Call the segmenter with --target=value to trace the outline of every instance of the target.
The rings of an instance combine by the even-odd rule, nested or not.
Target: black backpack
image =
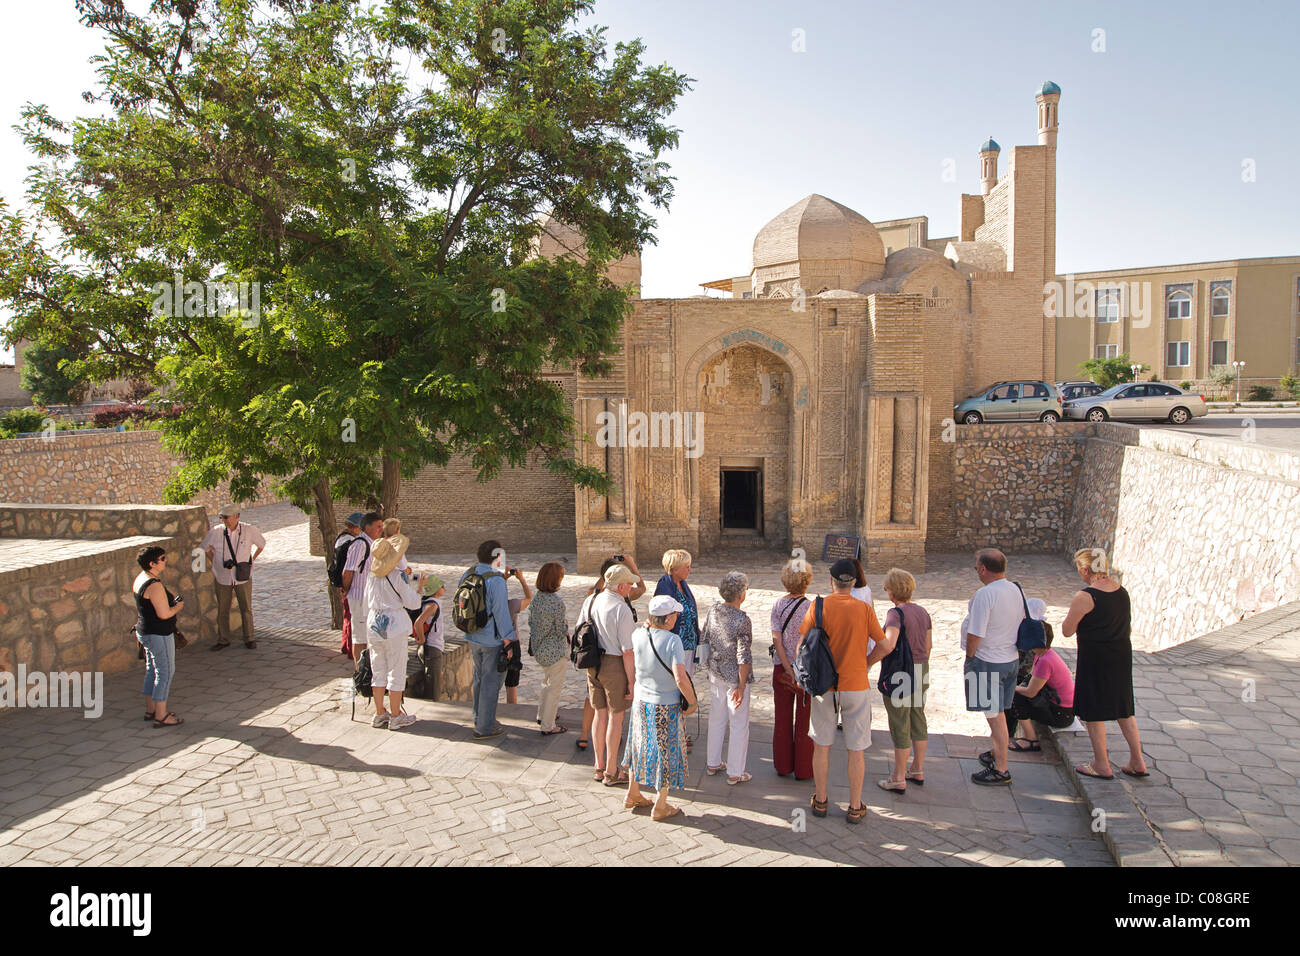
[[[892,698],[897,690],[907,691],[905,696],[910,703],[914,695],[920,692],[922,688],[912,688],[908,685],[914,678],[914,658],[909,644],[907,640],[904,615],[901,607],[899,607],[899,632],[894,649],[881,661],[878,688],[886,698]]]
[[[821,697],[838,685],[838,677],[827,634],[823,627],[823,597],[818,597],[815,602],[815,622],[798,649],[794,666],[796,681],[804,691],[815,697]]]
[[[586,617],[580,620],[570,640],[570,659],[576,668],[583,670],[600,667],[604,652],[599,641],[599,633],[590,616],[590,609],[597,595],[592,595],[589,599]]]
[[[372,685],[373,673],[370,661],[370,656],[368,650],[361,654],[359,662],[352,679],[356,694],[368,699],[372,698]]]
[[[365,549],[365,555],[358,565],[358,569],[364,566],[370,555],[370,548],[369,541],[363,534],[344,542],[340,542],[337,538],[333,552],[333,559],[328,572],[329,580],[334,587],[343,589],[343,581],[342,577],[349,550],[352,544],[359,540],[363,542]],[[341,533],[339,538],[344,537]]]

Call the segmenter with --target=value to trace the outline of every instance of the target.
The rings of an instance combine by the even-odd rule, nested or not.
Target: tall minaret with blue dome
[[[1036,101],[1038,105],[1038,144],[1044,146],[1057,146],[1058,118],[1058,107],[1061,89],[1056,83],[1049,80],[1043,83],[1036,97]]]

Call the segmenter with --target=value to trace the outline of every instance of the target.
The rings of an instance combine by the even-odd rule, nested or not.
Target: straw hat
[[[410,545],[409,537],[399,534],[392,537],[380,539],[373,548],[370,574],[379,577],[385,577],[395,569]]]

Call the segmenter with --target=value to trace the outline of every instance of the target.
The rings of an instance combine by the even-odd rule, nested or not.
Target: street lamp
[[[1241,361],[1233,361],[1232,364],[1236,371],[1236,404],[1240,405],[1240,380],[1242,371],[1247,363],[1243,360]]]
[[[1133,378],[1133,381],[1137,381],[1138,374],[1139,374],[1143,367],[1141,364],[1131,364],[1130,367]]]

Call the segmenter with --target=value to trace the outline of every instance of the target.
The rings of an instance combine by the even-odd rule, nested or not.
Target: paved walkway
[[[19,711],[6,715],[0,753],[0,864],[181,865],[560,863],[730,864],[1108,865],[1111,857],[1094,833],[1059,764],[1049,755],[1016,763],[1014,788],[987,790],[967,782],[982,742],[952,734],[933,737],[927,784],[898,797],[867,787],[868,819],[858,828],[845,825],[844,751],[832,753],[834,814],[822,821],[803,814],[811,785],[775,777],[770,762],[768,727],[756,720],[750,762],[755,781],[735,788],[704,774],[701,749],[692,755],[689,789],[675,799],[687,812],[678,824],[661,824],[622,809],[623,792],[596,785],[570,734],[545,739],[536,733],[531,705],[501,708],[509,735],[486,743],[471,739],[468,706],[410,701],[419,722],[407,732],[382,731],[349,719],[350,703],[342,698],[349,666],[335,651],[336,632],[266,628],[255,652],[236,646],[217,655],[198,647],[182,651],[173,703],[187,720],[180,729],[156,730],[139,718],[138,673],[111,676],[106,682],[108,701],[103,718],[89,722],[68,711]],[[887,735],[877,732],[868,759],[868,782],[886,774]]]

